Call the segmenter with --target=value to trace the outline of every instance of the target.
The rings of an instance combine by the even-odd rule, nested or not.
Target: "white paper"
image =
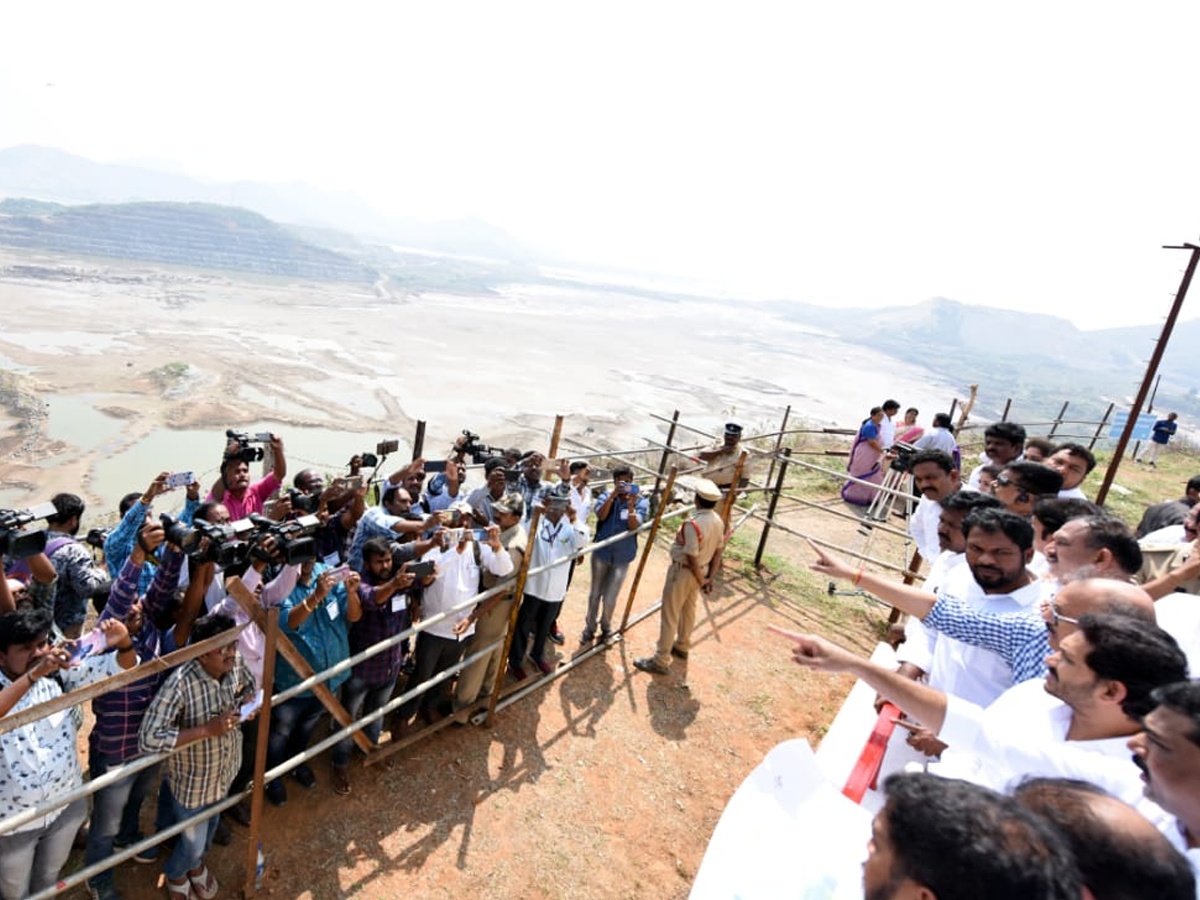
[[[394,613],[401,612],[407,608],[407,593],[399,593],[393,595],[391,599],[391,611]]]
[[[245,722],[261,708],[264,698],[263,690],[260,687],[253,698],[242,704],[239,709],[239,721]]]
[[[337,619],[340,613],[339,606],[336,600],[328,602],[325,608],[331,621]]]

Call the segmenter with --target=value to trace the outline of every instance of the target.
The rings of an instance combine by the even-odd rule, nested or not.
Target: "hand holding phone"
[[[167,476],[165,483],[166,489],[175,489],[181,487],[186,487],[195,482],[196,478],[194,472],[190,471],[172,473]]]
[[[99,628],[94,629],[68,646],[69,659],[67,664],[72,667],[78,666],[88,657],[104,651],[107,647],[107,638]]]

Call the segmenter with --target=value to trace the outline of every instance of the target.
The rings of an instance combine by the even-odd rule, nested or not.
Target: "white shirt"
[[[1149,533],[1139,540],[1139,545],[1147,544],[1176,544],[1186,541],[1186,535],[1183,523],[1163,527]]]
[[[577,521],[586,522],[591,511],[592,499],[592,492],[590,486],[586,482],[579,488],[574,483],[570,483],[570,501],[577,517]]]
[[[918,450],[937,450],[945,453],[953,459],[957,444],[952,434],[944,428],[938,427],[920,437],[915,444]]]
[[[1059,498],[1065,499],[1069,498],[1087,500],[1089,499],[1078,485],[1073,488],[1060,490],[1058,494]]]
[[[588,543],[589,537],[587,526],[577,521],[573,527],[565,514],[557,523],[552,523],[543,515],[538,524],[537,534],[530,534],[531,559],[530,564],[531,571],[526,580],[525,593],[547,602],[560,602],[566,594],[569,566],[561,565],[544,572],[534,573],[533,569],[567,557],[581,549]]]
[[[916,616],[909,616],[905,626],[906,640],[896,649],[896,657],[899,662],[907,662],[918,667],[924,672],[929,672],[932,665],[934,644],[938,635],[936,631],[926,626]],[[932,562],[927,576],[922,586],[922,590],[936,594],[949,574],[959,566],[965,566],[965,554],[947,550],[941,552]]]
[[[77,728],[71,709],[65,709],[0,735],[0,818],[7,818],[43,804],[80,786],[82,782],[77,746]],[[79,666],[58,671],[55,678],[42,676],[25,693],[9,712],[14,714],[61,696],[63,691],[60,681],[70,690],[116,674],[120,669],[115,651],[84,659]],[[8,833],[15,834],[47,827],[57,819],[66,807],[60,807]],[[0,672],[0,690],[13,683]]]
[[[1200,674],[1200,597],[1193,594],[1172,592],[1157,600],[1154,605],[1156,623],[1176,640],[1187,659],[1189,675],[1194,678]]]
[[[938,501],[922,496],[909,519],[908,528],[922,557],[932,563],[941,552],[938,537],[938,529],[942,507]]]
[[[239,635],[237,645],[246,665],[254,675],[257,683],[261,684],[265,651],[265,634],[251,620],[249,615],[235,599],[226,595],[224,591],[222,574],[217,572],[206,596],[206,605],[210,613],[220,613],[231,617],[237,625],[250,623]],[[279,605],[294,589],[298,580],[300,565],[288,565],[269,583],[264,586],[260,600],[264,608],[269,609]],[[243,583],[252,594],[261,582],[262,574],[252,567],[242,577]],[[216,596],[216,603],[211,599]]]
[[[928,675],[931,686],[983,707],[989,705],[1013,685],[1013,672],[1007,661],[997,653],[961,642],[937,632]],[[1043,589],[1041,583],[1035,581],[1008,594],[986,594],[976,582],[969,566],[964,565],[955,569],[943,584],[939,594],[954,597],[973,604],[980,612],[999,614],[1035,611]]]
[[[886,450],[894,444],[896,428],[895,419],[891,416],[885,415],[880,424],[880,438],[882,447]]]
[[[439,547],[431,548],[421,559],[434,561],[438,567],[438,575],[432,584],[424,589],[421,604],[422,615],[428,619],[459,605],[479,593],[480,579],[480,566],[476,563],[474,549],[469,542],[460,554],[457,543],[444,551]],[[510,554],[506,551],[495,553],[488,544],[479,544],[481,566],[491,573],[502,578],[512,572],[513,564]],[[453,628],[457,619],[468,614],[469,610],[463,609],[458,616],[451,615],[427,628],[429,633],[453,640],[463,640],[475,632],[473,622],[462,635],[454,635]]]

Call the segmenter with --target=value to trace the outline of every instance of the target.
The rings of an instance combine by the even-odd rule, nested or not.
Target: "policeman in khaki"
[[[700,591],[710,592],[726,536],[724,523],[715,508],[722,496],[720,488],[709,479],[697,479],[695,486],[696,512],[682,524],[670,551],[671,564],[663,587],[659,637],[655,656],[635,659],[634,664],[638,669],[654,674],[667,674],[672,656],[685,660],[690,650],[697,598]]]

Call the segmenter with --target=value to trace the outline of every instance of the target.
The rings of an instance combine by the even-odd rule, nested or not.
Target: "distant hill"
[[[247,208],[281,223],[340,229],[380,242],[451,254],[527,262],[532,256],[531,251],[503,230],[478,219],[429,222],[416,219],[385,216],[357,197],[347,194],[322,191],[301,183],[269,184],[254,182],[209,183],[179,174],[135,166],[98,163],[57,149],[25,145],[0,149],[0,196],[29,198],[71,204],[122,203],[152,201],[212,204]]]
[[[380,277],[374,270],[339,253],[307,242],[261,215],[242,209],[195,203],[144,202],[114,205],[102,204],[69,207],[37,201],[7,200],[0,202],[0,244],[78,255],[156,262],[202,268],[213,268],[291,277],[370,283]]]
[[[877,349],[880,353],[942,373],[953,372],[957,381],[1004,386],[1004,394],[1019,402],[1018,406],[1052,416],[1066,399],[1072,401],[1072,410],[1098,417],[1110,401],[1121,407],[1136,394],[1161,328],[1151,326],[1083,331],[1063,318],[966,304],[938,297],[917,305],[876,309],[837,309],[798,303],[773,303],[768,306],[807,326],[827,331],[841,340]],[[1200,417],[1200,376],[1192,362],[1200,351],[1200,320],[1178,325],[1159,371],[1164,375],[1155,408],[1174,406],[1182,413]],[[1001,409],[977,409],[978,417],[998,417]]]

